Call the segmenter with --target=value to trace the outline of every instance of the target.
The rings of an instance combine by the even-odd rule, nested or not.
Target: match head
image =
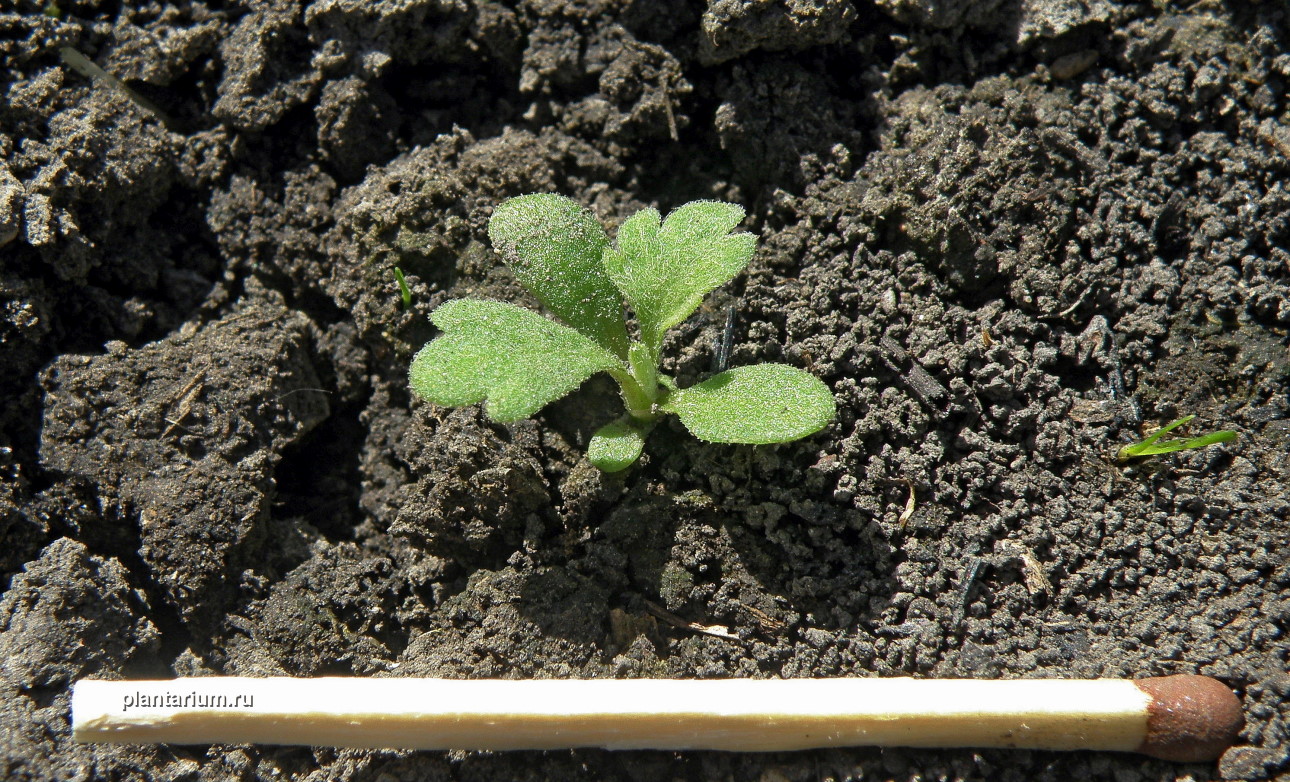
[[[1216,759],[1233,744],[1244,723],[1240,700],[1228,687],[1211,677],[1196,675],[1174,675],[1137,680],[1133,683],[1152,699],[1148,707],[1147,734],[1137,751],[1165,760],[1184,762],[1204,762]]]

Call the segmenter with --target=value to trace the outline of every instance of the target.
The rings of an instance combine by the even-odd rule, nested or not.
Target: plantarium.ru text
[[[532,311],[508,303],[470,299],[450,301],[432,312],[431,321],[444,332],[419,350],[409,370],[412,389],[435,404],[457,406],[485,402],[485,410],[494,421],[507,422],[527,417],[572,391],[595,372],[606,371],[619,383],[627,414],[596,431],[588,446],[589,460],[609,473],[626,468],[640,456],[647,435],[661,413],[675,413],[694,436],[710,442],[761,444],[787,442],[818,432],[835,417],[835,404],[828,386],[808,373],[781,363],[736,367],[683,390],[659,371],[660,351],[666,332],[686,320],[699,306],[704,296],[742,271],[753,257],[755,236],[731,232],[745,216],[741,206],[713,201],[695,201],[677,208],[663,220],[657,210],[645,209],[625,220],[613,245],[598,220],[574,201],[556,194],[532,194],[511,199],[498,206],[489,223],[489,237],[518,278],[563,325]],[[639,339],[631,339],[623,317],[624,301],[634,311]]]

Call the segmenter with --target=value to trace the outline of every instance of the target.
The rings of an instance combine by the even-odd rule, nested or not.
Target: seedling
[[[400,268],[396,266],[393,269],[393,274],[400,292],[402,309],[407,310],[411,308],[412,304],[412,294],[407,284],[406,279]]]
[[[593,374],[605,371],[619,383],[627,414],[596,431],[588,446],[588,460],[607,473],[624,469],[640,457],[646,437],[661,413],[675,413],[692,434],[708,442],[760,444],[787,442],[818,432],[835,417],[835,404],[828,386],[807,372],[779,363],[732,368],[684,390],[658,369],[665,332],[686,320],[699,306],[704,296],[742,271],[754,255],[755,237],[745,232],[730,233],[746,214],[740,206],[714,201],[695,201],[677,208],[663,220],[656,209],[644,209],[624,221],[613,244],[597,219],[571,199],[553,194],[533,194],[510,199],[497,207],[488,226],[489,237],[522,284],[563,324],[513,304],[475,299],[452,300],[436,309],[429,319],[444,333],[425,345],[413,359],[409,378],[415,393],[438,405],[459,406],[484,402],[487,414],[498,423],[529,417],[547,404],[568,394]],[[625,303],[635,314],[637,337],[630,337],[623,315]]]
[[[1164,435],[1173,430],[1190,422],[1196,416],[1188,415],[1166,425],[1137,443],[1122,447],[1117,454],[1117,462],[1124,464],[1134,459],[1205,447],[1216,443],[1234,440],[1238,436],[1235,431],[1223,430],[1188,439],[1176,439],[1160,440]]]

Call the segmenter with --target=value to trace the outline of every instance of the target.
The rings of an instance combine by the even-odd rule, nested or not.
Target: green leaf
[[[782,364],[761,364],[728,370],[692,387],[670,392],[660,407],[665,410],[677,414],[690,432],[699,439],[713,442],[759,444],[785,442],[801,438],[817,432],[833,420],[836,410],[834,399],[828,387],[816,377],[802,370]]]
[[[1166,434],[1174,429],[1187,424],[1194,419],[1195,415],[1188,415],[1174,421],[1160,428],[1137,444],[1129,447],[1140,453],[1145,453],[1159,440]]]
[[[713,201],[695,201],[676,208],[663,222],[655,209],[642,210],[626,220],[619,229],[616,247],[606,248],[603,261],[605,270],[632,307],[640,324],[642,341],[649,347],[656,359],[666,331],[682,322],[696,310],[707,293],[730,280],[750,262],[755,248],[755,236],[747,233],[730,234],[746,214],[738,205]]]
[[[587,451],[587,457],[593,465],[605,472],[611,473],[621,471],[635,462],[642,453],[647,432],[624,419],[620,419],[600,428],[590,440]]]
[[[1175,439],[1161,440],[1162,436],[1171,431],[1190,422],[1195,416],[1189,414],[1162,427],[1152,434],[1137,443],[1122,447],[1117,454],[1117,460],[1122,463],[1135,458],[1158,455],[1199,448],[1218,443],[1234,440],[1238,436],[1235,431],[1222,430],[1183,440]]]
[[[536,296],[546,308],[577,330],[619,357],[626,357],[627,337],[622,314],[622,298],[604,271],[600,258],[610,243],[603,227],[591,213],[569,198],[554,194],[531,194],[510,199],[499,205],[490,220],[488,230],[491,241],[522,284]]]
[[[579,332],[548,319],[532,311],[502,302],[466,299],[447,302],[432,313],[430,320],[445,333],[425,345],[414,357],[410,371],[410,381],[414,391],[427,400],[445,406],[463,406],[487,400],[486,411],[493,420],[505,423],[530,416],[542,407],[572,391],[595,372],[623,367],[615,356]]]
[[[1196,449],[1219,443],[1235,440],[1238,436],[1237,432],[1230,430],[1221,430],[1185,440],[1169,440],[1155,445],[1147,453],[1152,454],[1169,453],[1175,451]]]

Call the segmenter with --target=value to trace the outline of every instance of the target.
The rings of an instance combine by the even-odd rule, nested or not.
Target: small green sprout
[[[395,266],[393,269],[393,274],[397,283],[400,292],[402,307],[405,310],[411,309],[412,303],[412,294],[406,282],[405,276],[399,267]]]
[[[1221,442],[1233,441],[1238,435],[1235,431],[1223,430],[1188,439],[1170,439],[1161,441],[1161,437],[1174,429],[1189,423],[1196,416],[1188,415],[1164,426],[1149,436],[1136,443],[1122,447],[1118,452],[1116,458],[1119,463],[1123,464],[1137,458],[1166,454],[1183,450],[1197,449]]]
[[[607,473],[622,470],[636,461],[660,413],[674,413],[699,440],[724,443],[768,444],[791,441],[818,432],[835,417],[835,404],[828,386],[807,372],[779,363],[732,368],[684,390],[658,369],[665,332],[683,322],[698,308],[704,296],[742,271],[753,257],[755,236],[743,232],[731,233],[746,213],[736,204],[700,200],[683,205],[662,219],[658,210],[644,209],[624,221],[613,244],[596,217],[569,198],[553,194],[530,194],[499,204],[488,225],[489,237],[522,284],[565,325],[510,303],[470,299],[450,301],[436,309],[429,318],[443,333],[424,346],[413,359],[409,379],[416,394],[438,405],[459,406],[485,402],[485,411],[495,421],[508,422],[531,416],[545,405],[568,394],[597,372],[605,371],[619,383],[627,414],[596,431],[588,445],[588,460]],[[623,317],[624,303],[634,311],[639,339],[631,339]]]

